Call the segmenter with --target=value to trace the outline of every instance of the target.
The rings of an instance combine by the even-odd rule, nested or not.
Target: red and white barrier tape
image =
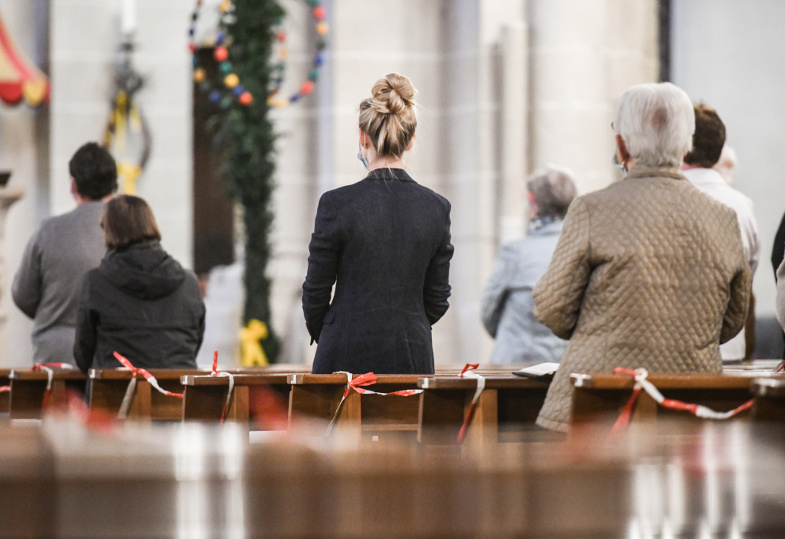
[[[612,429],[611,435],[617,434],[623,430],[629,422],[633,407],[641,391],[645,391],[659,405],[670,409],[689,412],[697,417],[706,419],[721,420],[729,419],[751,407],[753,403],[753,398],[734,409],[726,412],[717,412],[703,405],[690,403],[664,397],[660,391],[647,379],[648,373],[645,369],[633,369],[615,368],[613,374],[627,374],[634,377],[635,383],[632,394]]]
[[[75,366],[69,363],[49,362],[44,363],[34,363],[30,370],[36,372],[43,371],[47,373],[47,383],[42,402],[42,411],[46,409],[48,406],[51,394],[54,369],[67,370],[74,370]]]
[[[413,389],[401,390],[390,392],[379,392],[368,389],[364,386],[372,385],[377,383],[378,377],[372,372],[366,373],[353,379],[352,373],[341,371],[339,372],[347,375],[347,387],[339,403],[327,429],[326,436],[331,434],[342,406],[345,400],[353,390],[361,394],[370,394],[386,396],[401,396],[406,397],[416,395],[421,393],[422,389]]]
[[[11,386],[10,385],[6,385],[4,386],[0,386],[0,393],[9,392],[10,392],[11,388]]]
[[[223,423],[227,415],[231,402],[234,386],[234,377],[231,373],[220,371],[218,371],[218,352],[217,349],[214,353],[214,357],[212,367],[211,376],[216,377],[228,377],[229,379],[228,389],[226,398],[222,412],[220,422]]]
[[[142,375],[151,386],[164,395],[182,399],[184,395],[181,393],[175,393],[161,388],[156,379],[156,378],[143,368],[134,367],[130,361],[119,353],[115,351],[114,356],[122,365],[130,370],[134,374],[138,373]],[[132,379],[133,382],[135,380],[135,376]]]
[[[469,426],[472,420],[477,404],[485,386],[485,378],[474,372],[479,367],[479,363],[471,364],[467,363],[459,374],[459,377],[464,378],[475,378],[477,382],[476,390],[457,437],[457,443],[462,444],[465,438]]]

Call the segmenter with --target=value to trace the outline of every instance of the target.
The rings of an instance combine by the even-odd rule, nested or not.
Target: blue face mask
[[[364,166],[366,170],[368,169],[369,165],[365,158],[364,158],[362,154],[362,150],[361,146],[358,150],[358,152],[357,157],[362,164]]]

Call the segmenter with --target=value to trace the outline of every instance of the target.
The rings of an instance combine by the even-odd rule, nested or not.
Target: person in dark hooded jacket
[[[187,271],[160,247],[161,236],[151,209],[142,198],[122,194],[106,204],[101,224],[104,230],[108,250],[99,267],[90,271],[84,281],[77,316],[74,355],[77,364],[84,373],[91,368],[116,368],[122,366],[114,356],[115,351],[128,358],[136,368],[196,368],[195,358],[201,344],[204,332],[205,309],[197,279],[192,272]]]

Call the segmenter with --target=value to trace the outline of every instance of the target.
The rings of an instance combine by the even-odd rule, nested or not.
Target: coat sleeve
[[[775,236],[774,243],[771,256],[771,260],[775,274],[776,275],[785,257],[785,214],[784,214],[781,221]]]
[[[481,302],[481,319],[485,328],[490,335],[495,338],[497,333],[500,320],[509,292],[510,273],[513,269],[508,256],[506,256],[506,248],[503,248],[494,266],[492,273],[486,285]]]
[[[30,240],[26,247],[21,263],[12,283],[12,293],[13,301],[22,312],[30,318],[34,318],[41,300],[42,288],[41,254],[38,242],[38,232]]]
[[[579,198],[573,201],[565,218],[562,232],[547,271],[535,287],[533,293],[535,304],[534,315],[552,330],[555,335],[563,339],[569,339],[577,323],[584,294],[589,282],[591,272],[590,253],[590,215],[585,203]]]
[[[449,275],[450,263],[454,250],[451,240],[450,225],[450,204],[445,201],[447,205],[447,211],[440,242],[435,253],[429,263],[425,277],[423,291],[423,300],[426,316],[431,325],[435,324],[445,313],[449,306],[448,300],[451,294],[451,287],[449,283]]]
[[[98,315],[90,309],[90,271],[84,279],[77,311],[74,346],[73,353],[76,364],[85,374],[92,366],[97,340]]]
[[[737,269],[730,283],[728,305],[725,312],[720,336],[720,344],[727,342],[739,333],[745,324],[750,301],[752,280],[752,272],[748,263],[741,240],[738,223],[734,216],[731,225],[731,237],[738,238],[735,251],[739,253]]]
[[[785,260],[780,265],[777,274],[777,288],[776,297],[777,317],[784,330],[785,328]]]
[[[340,220],[336,210],[327,192],[320,199],[317,211],[314,229],[309,246],[309,253],[307,274],[302,288],[303,292],[302,303],[306,326],[311,336],[311,343],[318,342],[325,316],[329,308],[332,293],[332,289],[337,277],[337,269],[341,248]]]

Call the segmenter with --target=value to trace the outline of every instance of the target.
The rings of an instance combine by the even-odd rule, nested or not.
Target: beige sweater
[[[570,417],[572,386],[569,373],[611,372],[616,367],[645,368],[652,372],[721,372],[719,344],[732,338],[744,325],[750,296],[751,276],[734,211],[695,189],[677,170],[635,166],[622,181],[574,200],[569,210],[561,236],[549,268],[534,290],[536,316],[569,344],[539,416],[539,426],[566,431]]]

